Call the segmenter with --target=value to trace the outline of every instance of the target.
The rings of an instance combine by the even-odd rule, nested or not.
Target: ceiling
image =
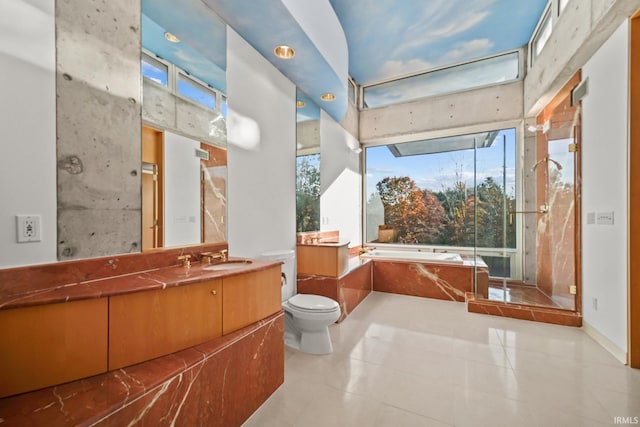
[[[382,81],[429,69],[458,63],[519,48],[527,44],[548,0],[360,0],[330,0],[346,34],[349,50],[349,72],[359,85]]]
[[[520,48],[528,42],[548,0],[381,0],[328,0],[344,32],[348,49],[348,72],[359,85],[374,83]],[[256,49],[294,82],[307,96],[306,100],[313,100],[339,121],[346,110],[346,83],[340,80],[312,37],[308,35],[291,12],[290,4],[296,0],[262,0],[258,2],[242,2],[227,0],[142,0],[143,23],[142,28],[142,45],[148,49],[224,92],[227,86],[221,78],[226,68],[226,28],[219,15]],[[281,61],[272,54],[272,47],[284,43],[297,47],[296,61]],[[320,94],[328,91],[336,93],[339,98],[331,105],[316,101]],[[181,43],[173,44],[160,37],[166,29],[182,39]]]

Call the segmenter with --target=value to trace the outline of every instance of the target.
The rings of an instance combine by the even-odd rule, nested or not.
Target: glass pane
[[[514,80],[518,78],[519,68],[517,51],[507,54],[469,63],[422,74],[373,86],[365,87],[363,92],[365,108],[373,108],[396,103],[404,102],[415,99],[430,96]]]
[[[348,82],[348,93],[349,101],[354,104],[356,104],[356,98],[357,100],[356,93],[356,87],[352,81],[350,79]]]
[[[200,84],[181,74],[180,73],[178,81],[178,93],[207,107],[213,109],[216,107],[215,97],[215,93]]]
[[[506,201],[515,199],[515,129],[505,130],[366,148],[366,189],[367,193],[366,220],[366,242],[473,248],[477,243],[479,247],[493,249],[490,253],[500,252],[505,245],[516,249],[515,226],[504,232]],[[506,174],[501,171],[506,164],[508,168]],[[476,238],[476,225],[481,231]],[[478,147],[476,155],[474,146]]]
[[[145,55],[143,55],[141,63],[141,71],[143,77],[162,85],[166,87],[168,84],[168,67],[164,64],[149,57]]]
[[[539,55],[550,37],[552,30],[552,25],[551,14],[547,13],[542,24],[539,29],[534,39],[533,44],[533,51],[534,59]]]
[[[312,154],[297,157],[296,168],[296,216],[297,232],[316,231],[320,230],[320,154]]]

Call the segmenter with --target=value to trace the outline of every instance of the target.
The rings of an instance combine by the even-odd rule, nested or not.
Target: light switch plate
[[[612,211],[610,212],[598,212],[596,215],[596,220],[597,224],[602,225],[613,225],[614,223],[614,212]]]

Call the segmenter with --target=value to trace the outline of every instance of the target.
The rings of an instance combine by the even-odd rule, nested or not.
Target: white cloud
[[[377,78],[381,80],[390,76],[400,76],[426,70],[433,67],[428,61],[416,58],[407,61],[395,60],[390,60],[385,62],[380,69]]]
[[[486,38],[475,39],[455,44],[453,49],[443,56],[442,62],[456,61],[474,57],[479,57],[488,52],[495,45],[492,41]]]

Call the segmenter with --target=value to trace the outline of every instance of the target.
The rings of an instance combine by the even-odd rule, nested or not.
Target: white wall
[[[296,137],[296,86],[284,76],[232,29],[228,27],[227,38],[228,154],[228,239],[230,256],[259,257],[265,252],[285,250],[295,250],[296,238],[295,199]],[[295,260],[286,272],[289,284],[293,287],[295,282]]]
[[[341,238],[350,240],[350,247],[362,245],[361,207],[362,201],[362,178],[360,170],[360,154],[353,150],[360,148],[360,143],[325,112],[321,109],[320,127],[321,157],[320,161],[321,195],[320,203],[321,219],[321,231],[339,230]]]
[[[628,72],[629,32],[628,21],[625,21],[583,67],[583,80],[589,78],[589,93],[583,101],[582,128],[583,133],[582,150],[582,233],[583,313],[585,325],[594,329],[617,347],[611,350],[626,353],[627,346],[627,194],[628,158],[627,154],[628,134]],[[613,211],[615,215],[614,225],[587,225],[587,213]],[[594,306],[594,299],[597,299],[597,311]]]
[[[165,207],[164,216],[165,220],[164,229],[164,245],[167,247],[183,245],[197,244],[201,242],[201,195],[200,172],[200,159],[194,154],[201,144],[197,141],[165,131],[164,144],[164,203]]]
[[[2,162],[2,178],[0,182],[0,268],[52,262],[56,261],[56,174],[55,47],[54,3],[49,0],[3,0],[0,6],[0,118],[0,158]],[[41,242],[16,243],[16,214],[33,214],[41,216]]]

